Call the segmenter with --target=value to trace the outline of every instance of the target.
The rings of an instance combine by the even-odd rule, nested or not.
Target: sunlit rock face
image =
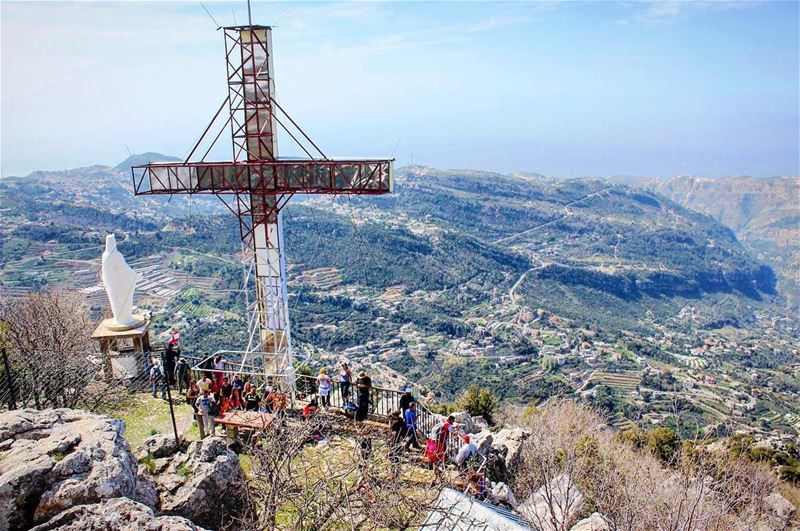
[[[107,323],[109,328],[121,330],[133,328],[142,324],[142,320],[134,316],[132,312],[133,306],[133,298],[136,281],[136,273],[126,262],[124,258],[117,248],[115,234],[109,234],[106,238],[106,247],[102,257],[102,280],[112,309],[113,319]]]

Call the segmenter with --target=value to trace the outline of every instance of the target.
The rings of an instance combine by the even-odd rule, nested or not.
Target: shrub
[[[471,384],[458,400],[458,406],[466,411],[472,416],[482,416],[488,423],[493,424],[494,420],[494,415],[497,409],[499,401],[497,397],[491,390],[479,387]]]

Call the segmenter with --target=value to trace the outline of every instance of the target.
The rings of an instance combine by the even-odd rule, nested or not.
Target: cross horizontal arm
[[[391,192],[393,187],[393,159],[374,160],[292,160],[225,162],[156,163],[132,167],[134,190],[136,195],[159,194],[201,194],[248,193],[274,195],[298,193],[306,194],[383,194]]]

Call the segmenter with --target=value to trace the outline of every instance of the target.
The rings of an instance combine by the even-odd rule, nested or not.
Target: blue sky
[[[329,155],[394,156],[400,165],[413,162],[438,167],[537,172],[557,176],[794,175],[800,173],[799,2],[726,2],[364,3],[253,3],[254,23],[277,25],[273,35],[277,89],[279,101]],[[3,176],[25,174],[36,169],[59,169],[96,163],[115,164],[127,156],[127,148],[185,156],[226,95],[223,38],[199,2],[38,3],[2,1],[1,159]],[[246,3],[208,2],[206,7],[221,25],[246,21]],[[301,154],[288,139],[281,139],[281,155]],[[223,142],[213,158],[230,159],[230,143]]]

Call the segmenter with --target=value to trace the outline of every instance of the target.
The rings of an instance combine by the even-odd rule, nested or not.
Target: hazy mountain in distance
[[[788,177],[757,178],[753,177],[734,177],[714,179],[686,176],[682,176],[663,180],[648,180],[640,185],[657,192],[688,208],[710,215],[734,231],[738,239],[760,259],[772,265],[788,283],[784,291],[796,304],[800,299],[800,205],[800,179]]]
[[[146,152],[139,154],[134,154],[129,157],[116,166],[115,169],[120,171],[129,172],[132,166],[136,166],[146,164],[153,162],[173,162],[183,160],[175,157],[155,152]]]

